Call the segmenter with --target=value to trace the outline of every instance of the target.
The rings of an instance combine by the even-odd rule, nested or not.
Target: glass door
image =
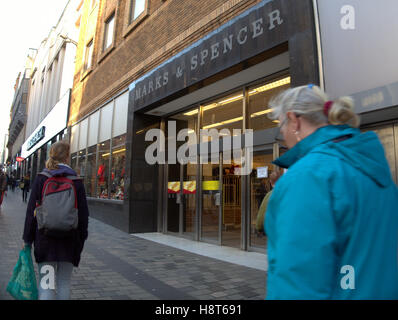
[[[219,164],[212,164],[210,160],[208,164],[202,164],[202,179],[201,192],[202,198],[201,209],[201,240],[214,243],[221,244],[220,229],[221,227],[220,222],[220,218],[222,207],[222,190],[220,166]]]
[[[182,204],[181,202],[182,210],[181,233],[189,237],[190,238],[194,238],[195,233],[196,209],[196,205],[197,183],[196,179],[197,173],[197,165],[189,163],[182,166]]]
[[[233,161],[228,161],[228,163],[223,163],[222,166],[222,196],[222,245],[238,248],[241,248],[242,209],[242,205],[241,201],[242,197],[241,182],[242,181],[241,174],[241,166]]]
[[[180,164],[169,164],[167,170],[167,177],[168,175],[167,184],[167,232],[175,233],[179,233],[180,208],[181,200],[181,192],[180,169]]]
[[[192,153],[192,149],[196,147],[197,143],[196,138],[197,127],[198,109],[195,108],[189,111],[170,116],[165,123],[167,131],[167,152],[176,152],[167,159],[174,158],[174,164],[170,163],[166,165],[167,183],[167,222],[167,232],[176,233],[180,236],[194,238],[196,227],[196,210],[197,176],[196,153]],[[169,148],[169,143],[173,143],[174,147]],[[180,153],[181,149],[186,151]],[[180,135],[185,139],[182,140]]]
[[[254,150],[253,155],[253,169],[250,175],[250,223],[249,221],[250,228],[249,243],[251,247],[263,249],[265,250],[266,246],[266,236],[263,228],[265,213],[260,211],[260,208],[265,196],[272,190],[272,188],[269,177],[274,167],[272,163],[274,157],[272,145],[267,148],[263,147],[260,149]]]

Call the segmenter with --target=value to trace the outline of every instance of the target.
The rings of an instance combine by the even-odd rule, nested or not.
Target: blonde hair
[[[50,170],[55,170],[59,168],[57,164],[64,163],[67,161],[69,157],[70,147],[69,143],[65,141],[58,141],[51,146],[49,159],[47,160],[46,164],[46,168]]]
[[[354,103],[352,97],[341,97],[333,101],[327,115],[325,115],[324,110],[325,103],[329,100],[325,92],[317,86],[312,85],[288,89],[279,94],[270,101],[269,106],[273,110],[269,117],[274,120],[280,118],[281,115],[285,115],[289,111],[304,117],[313,124],[317,125],[325,123],[329,123],[335,125],[347,124],[353,127],[358,127],[360,122],[359,118],[354,111]]]

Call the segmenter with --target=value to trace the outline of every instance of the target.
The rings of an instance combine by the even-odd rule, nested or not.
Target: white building
[[[32,69],[29,96],[27,108],[27,116],[25,137],[21,152],[21,156],[25,158],[24,165],[24,173],[30,172],[32,178],[43,169],[48,158],[49,150],[52,143],[64,138],[67,133],[67,122],[71,89],[73,84],[74,67],[76,52],[76,47],[79,34],[81,11],[83,0],[69,0],[55,27],[52,27],[47,37],[40,43]]]

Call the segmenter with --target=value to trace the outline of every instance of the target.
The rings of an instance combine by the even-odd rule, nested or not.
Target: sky
[[[38,48],[42,40],[48,36],[52,26],[56,25],[68,1],[69,0],[13,0],[11,1],[3,1],[2,6],[2,17],[0,20],[0,31],[2,42],[0,53],[1,72],[0,81],[0,108],[1,112],[0,121],[0,152],[2,151],[4,143],[4,137],[8,132],[8,128],[10,120],[10,110],[14,95],[14,86],[19,72],[23,70],[29,48]]]

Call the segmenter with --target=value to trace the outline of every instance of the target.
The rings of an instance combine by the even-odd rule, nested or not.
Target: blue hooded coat
[[[27,208],[24,230],[23,239],[25,243],[30,244],[34,243],[34,252],[36,263],[49,262],[69,262],[78,267],[85,241],[88,236],[88,224],[89,214],[84,186],[82,180],[73,180],[76,191],[78,211],[78,228],[72,237],[64,238],[58,238],[48,237],[38,231],[37,220],[34,215],[34,211],[36,207],[36,203],[41,201],[42,190],[47,177],[39,174],[35,179]],[[55,176],[76,176],[75,171],[68,166],[62,165],[58,165],[59,169],[50,171],[46,169],[44,170]]]
[[[344,125],[330,125],[318,129],[312,134],[304,139],[274,162],[278,166],[289,169],[277,182],[268,205],[265,222],[265,229],[268,236],[268,270],[266,299],[398,299],[398,190],[392,179],[388,163],[385,157],[384,150],[375,132],[362,133],[357,129]]]

